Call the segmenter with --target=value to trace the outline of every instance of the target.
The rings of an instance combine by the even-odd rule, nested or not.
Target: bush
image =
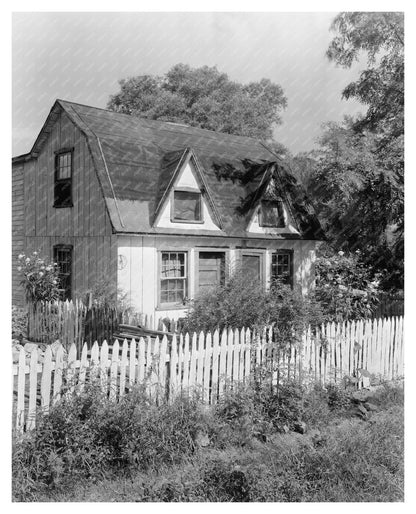
[[[102,394],[98,386],[89,385],[83,392],[64,397],[50,411],[49,415],[39,417],[34,431],[14,440],[13,463],[13,495],[19,501],[35,500],[40,492],[65,486],[73,486],[75,481],[88,478],[97,479],[115,471],[129,475],[132,471],[157,469],[162,465],[173,465],[195,451],[195,440],[198,433],[205,424],[203,411],[194,399],[179,398],[171,404],[163,403],[157,406],[149,401],[142,389],[126,395],[117,403],[109,400]]]
[[[372,270],[360,261],[360,253],[358,249],[354,254],[346,254],[341,251],[336,254],[332,254],[328,251],[316,259],[316,283],[315,296],[320,303],[328,319],[340,321],[344,319],[355,319],[371,317],[379,302],[379,286],[381,278],[380,274],[373,275]]]
[[[17,338],[21,336],[26,337],[27,333],[28,315],[26,309],[23,309],[16,306],[12,306],[12,338]]]
[[[293,341],[294,335],[298,336],[309,324],[321,324],[323,317],[319,304],[315,302],[313,297],[303,296],[299,290],[294,290],[278,281],[272,283],[269,291],[264,291],[263,286],[253,279],[244,275],[243,270],[237,269],[225,285],[219,285],[197,297],[191,305],[183,324],[182,330],[190,332],[209,331],[226,328],[239,328],[248,327],[252,329],[260,329],[269,324],[274,324],[276,333],[279,339],[288,343]],[[296,342],[300,339],[295,336]]]
[[[59,285],[59,276],[57,263],[49,262],[47,258],[43,258],[39,256],[38,252],[34,251],[31,256],[27,256],[23,253],[18,256],[19,265],[17,269],[23,276],[21,284],[24,289],[26,300],[29,303],[35,304],[41,301],[51,301],[59,299],[60,294]]]

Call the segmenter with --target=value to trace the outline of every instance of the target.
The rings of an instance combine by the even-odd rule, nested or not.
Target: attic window
[[[283,201],[280,199],[276,200],[265,200],[261,201],[259,221],[260,226],[264,227],[283,228],[286,226],[285,221],[285,215],[283,205]]]
[[[202,222],[202,211],[201,192],[177,190],[174,191],[173,212],[172,221],[177,222],[185,222],[198,223]]]
[[[72,207],[72,174],[73,168],[72,161],[73,151],[72,150],[60,150],[55,156],[55,172],[54,195],[54,207]]]

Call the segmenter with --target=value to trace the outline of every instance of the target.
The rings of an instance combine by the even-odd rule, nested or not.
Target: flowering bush
[[[332,255],[323,255],[316,260],[316,298],[321,304],[329,319],[334,320],[367,318],[372,315],[378,303],[380,278],[380,274],[373,275],[370,269],[360,262],[360,250],[352,254],[346,254],[342,251]]]
[[[17,269],[23,276],[21,284],[24,289],[27,302],[34,304],[40,301],[50,301],[58,299],[60,294],[59,287],[59,277],[57,264],[48,262],[46,258],[41,258],[36,250],[30,257],[20,253],[18,257],[19,265]]]

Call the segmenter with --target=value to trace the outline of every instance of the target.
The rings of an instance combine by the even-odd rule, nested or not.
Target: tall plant
[[[40,256],[38,252],[34,251],[30,256],[23,253],[18,256],[19,265],[17,269],[22,276],[21,284],[24,290],[26,301],[30,304],[35,306],[39,301],[51,301],[59,299],[60,292],[59,287],[59,276],[57,263],[51,262],[47,259]]]

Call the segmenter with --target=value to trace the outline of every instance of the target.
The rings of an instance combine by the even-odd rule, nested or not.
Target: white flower
[[[18,259],[23,259],[25,255],[23,254],[19,254],[18,257]]]
[[[344,252],[343,251],[339,251],[338,254],[339,256],[343,256],[344,254]]]
[[[42,277],[44,274],[41,270],[39,273],[39,277]]]
[[[19,272],[23,269],[22,268],[21,266],[18,266],[17,269]]]
[[[38,252],[34,251],[33,254],[33,255],[37,256],[35,255],[38,255]]]
[[[55,286],[57,284],[57,280],[54,279],[52,282]]]
[[[28,263],[30,262],[30,258],[26,258],[25,262]]]

